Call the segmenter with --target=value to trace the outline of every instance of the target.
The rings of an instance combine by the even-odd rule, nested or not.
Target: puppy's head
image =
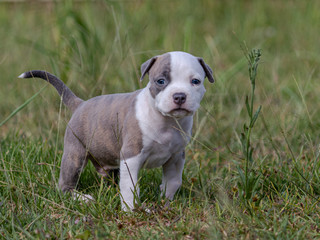
[[[207,77],[209,81],[213,83],[214,81],[211,68],[204,62],[202,58],[198,58],[184,52],[171,52],[158,56],[153,57],[141,65],[141,70],[142,74],[141,81],[148,72],[149,78],[149,82],[148,86],[151,95],[154,99],[156,109],[165,116],[180,118],[191,115],[199,108],[201,99],[206,91],[203,84],[205,77]]]

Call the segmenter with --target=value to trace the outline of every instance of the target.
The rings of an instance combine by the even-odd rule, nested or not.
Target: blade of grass
[[[311,124],[312,125],[313,125],[312,118],[311,118],[309,110],[307,104],[305,100],[305,97],[303,93],[302,92],[301,88],[298,83],[294,75],[292,76],[299,92],[301,99],[306,111],[309,121]]]
[[[35,94],[26,101],[12,112],[9,116],[0,123],[0,128],[3,125],[19,112],[31,102],[47,87],[47,85],[42,88]]]

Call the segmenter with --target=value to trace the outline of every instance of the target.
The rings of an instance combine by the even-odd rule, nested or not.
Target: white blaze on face
[[[156,95],[155,100],[155,105],[158,110],[164,115],[178,118],[193,114],[199,108],[201,99],[206,91],[203,84],[205,77],[205,72],[202,67],[197,58],[187,53],[181,52],[171,52],[170,76],[171,80],[168,86],[163,90]],[[173,99],[173,95],[176,93],[184,93],[186,96],[186,101],[181,105],[176,104]],[[197,79],[201,81],[201,83],[197,85],[192,83],[192,79]]]

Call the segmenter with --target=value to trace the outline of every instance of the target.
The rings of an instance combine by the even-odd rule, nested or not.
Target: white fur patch
[[[82,194],[74,192],[73,193],[73,199],[75,200],[82,201],[86,203],[90,202],[91,201],[95,201],[95,200],[91,195],[87,194]]]
[[[19,78],[25,78],[26,74],[24,73],[22,73],[22,74],[17,77]]]
[[[120,165],[120,184],[119,182],[121,197],[121,205],[123,210],[127,211],[134,208],[137,201],[134,199],[139,198],[139,197],[138,176],[139,171],[141,167],[141,154],[138,155],[129,159],[121,160]]]

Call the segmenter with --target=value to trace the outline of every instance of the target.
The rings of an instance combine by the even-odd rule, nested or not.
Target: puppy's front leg
[[[139,197],[139,188],[137,183],[138,181],[138,174],[141,167],[141,164],[139,156],[140,155],[123,160],[121,160],[120,165],[120,184],[121,202],[121,206],[124,211],[127,211],[132,210],[137,202],[135,199]]]
[[[182,183],[182,174],[185,161],[184,152],[184,151],[178,153],[173,155],[170,160],[163,165],[163,172],[162,183],[160,187],[163,194],[165,191],[165,197],[170,200],[172,200],[176,192],[181,185]]]

